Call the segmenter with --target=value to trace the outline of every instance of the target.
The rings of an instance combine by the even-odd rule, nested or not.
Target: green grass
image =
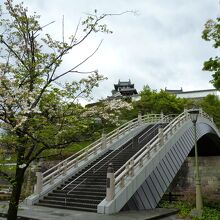
[[[203,208],[203,212],[201,217],[190,217],[190,213],[193,208],[195,208],[190,203],[183,201],[179,201],[170,203],[166,201],[162,201],[159,206],[165,208],[175,208],[179,209],[179,213],[178,214],[181,218],[185,218],[193,220],[220,220],[220,205],[215,203],[213,203],[205,204],[205,207]]]
[[[187,217],[189,214],[192,208],[190,204],[186,202],[179,201],[170,203],[166,201],[161,201],[163,202],[160,202],[159,206],[163,208],[175,208],[179,209],[179,213],[178,214],[182,217]]]

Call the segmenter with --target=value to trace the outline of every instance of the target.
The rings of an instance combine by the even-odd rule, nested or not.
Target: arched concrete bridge
[[[37,178],[36,192],[25,200],[28,205],[35,204],[53,207],[97,212],[100,213],[110,214],[118,212],[122,209],[134,209],[139,210],[155,208],[193,147],[195,142],[193,130],[193,125],[190,119],[188,111],[184,111],[183,113],[177,116],[151,115],[141,116],[125,124],[108,134],[74,155],[66,159],[42,174],[38,171]],[[220,133],[209,116],[201,110],[197,122],[197,140],[202,143],[208,140],[213,142],[215,146],[215,150],[220,151]],[[115,171],[113,177],[113,183],[106,180],[106,173],[109,163],[112,163]],[[106,196],[106,187],[111,186],[111,196]]]

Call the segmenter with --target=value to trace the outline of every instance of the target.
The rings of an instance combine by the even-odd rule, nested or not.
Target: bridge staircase
[[[79,154],[66,159],[44,173],[38,173],[38,178],[37,189],[34,195],[26,199],[26,204],[29,205],[35,204],[44,206],[110,214],[118,212],[121,210],[129,210],[134,209],[139,210],[155,208],[172,181],[182,164],[193,147],[195,142],[193,128],[188,111],[184,111],[182,114],[178,115],[165,116],[161,115],[148,115],[139,117],[123,125],[86,148],[82,150]],[[213,121],[207,114],[200,110],[197,126],[197,140],[207,133],[212,133],[220,137],[219,131],[213,123]],[[111,162],[114,169],[113,188],[114,193],[111,200],[107,199],[106,192],[107,184],[106,178],[107,168]]]
[[[50,207],[64,208],[67,209],[79,210],[97,212],[97,207],[100,202],[105,198],[106,192],[106,177],[107,169],[110,163],[111,163],[115,171],[121,167],[136,153],[153,137],[158,134],[158,128],[166,125],[164,122],[163,124],[149,125],[137,135],[123,145],[119,148],[115,150],[109,150],[103,155],[94,161],[79,172],[75,175],[66,181],[42,199],[40,199],[38,205]],[[150,134],[144,139],[139,139],[146,133]]]

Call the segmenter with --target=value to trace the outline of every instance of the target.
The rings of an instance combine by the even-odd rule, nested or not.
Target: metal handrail
[[[95,164],[90,168],[84,172],[78,177],[72,181],[67,185],[60,190],[63,190],[73,183],[82,176],[88,172],[93,168],[99,163],[105,159],[110,155],[117,150],[119,149],[115,149],[115,150],[111,152],[111,153],[107,155],[103,158],[97,163]],[[125,150],[133,144],[134,143],[130,143],[129,145],[124,148],[111,158],[100,167],[94,172],[93,171],[93,175],[95,173],[103,167],[108,163],[111,163],[109,162],[121,153],[121,152]],[[75,189],[79,186],[86,180],[87,180],[87,177],[83,180],[73,188],[66,193],[66,196]]]
[[[131,158],[130,159],[126,164],[117,171],[115,173],[115,187],[121,180],[121,179],[125,177],[125,176],[131,171],[125,168],[129,166],[127,165],[133,164],[133,168],[141,161],[139,160],[143,160],[145,156],[149,153],[158,142],[158,140],[159,134],[158,134],[153,138],[139,151]],[[183,113],[181,114],[170,122],[169,124],[175,123],[175,122]],[[168,124],[164,129],[169,126]],[[133,158],[136,157],[136,159]]]
[[[145,151],[148,146],[148,144],[149,146],[151,142],[155,141],[156,137],[157,139],[158,133],[155,137],[154,135],[154,138],[153,138],[144,146],[135,154],[118,170],[115,173],[115,177],[116,177],[120,175],[120,172],[122,172],[122,170],[125,170],[131,162],[131,161],[135,159],[144,151]],[[164,123],[164,120],[168,119],[168,120],[173,116],[175,115],[168,115],[161,119],[161,121],[160,121],[153,126],[152,129],[155,129],[149,134],[148,132],[148,136],[150,135],[157,130],[159,124]]]
[[[140,165],[143,161],[147,155],[150,156],[151,151],[154,150],[160,141],[160,134],[157,134],[153,139],[149,141],[146,145],[131,158],[130,159],[125,165],[115,172],[115,185],[116,187],[119,182],[124,181],[124,178],[129,175],[130,171],[130,169],[133,169]],[[181,126],[181,123],[183,123],[188,120],[189,120],[189,114],[187,110],[185,110],[185,111],[172,120],[171,121],[164,129],[163,127],[163,139],[168,139],[168,136],[170,133],[173,134],[173,129],[177,130],[177,127]],[[200,109],[200,117],[203,117],[209,120],[209,121],[213,122],[211,117]],[[125,169],[128,168],[129,166],[129,169]]]
[[[83,160],[90,155],[102,147],[102,144],[103,138],[100,138],[85,148],[67,158],[51,168],[43,173],[43,185],[45,185],[50,182],[52,178],[59,176],[61,172],[65,170],[66,171],[72,168],[77,163],[81,160]],[[110,142],[120,135],[138,126],[140,123],[137,118],[127,122],[106,135],[106,143]],[[148,122],[150,123],[159,120],[161,116],[160,114],[153,114],[151,115],[146,115],[141,118],[144,122]]]
[[[111,154],[117,150],[116,148],[115,150],[111,152],[111,153],[107,155],[101,160],[97,163],[92,166],[92,167],[87,170],[82,174],[78,177],[72,181],[67,185],[61,189],[61,191],[68,187],[70,185],[82,176],[88,172],[94,167],[98,165],[97,164],[105,159]],[[125,150],[133,144],[134,143],[130,143],[130,144],[117,153],[116,155],[111,158],[100,167],[94,172],[93,171],[93,175],[95,173],[103,167],[108,163],[111,163],[109,162],[121,153],[121,152]],[[70,190],[65,194],[65,204],[66,206],[67,198],[68,194],[72,192],[73,190],[77,188],[88,179],[87,177],[78,184]]]
[[[75,179],[62,188],[61,190],[63,190],[73,183],[81,177],[87,173],[95,167],[99,163],[105,159],[111,154],[115,152],[115,151],[119,149],[118,148],[116,149],[109,154],[107,155],[98,162],[88,169]],[[134,143],[132,142],[120,151],[110,159],[106,162],[94,172],[92,173],[95,173],[103,167],[108,163],[110,163],[110,161],[111,161],[122,152],[132,145]],[[71,189],[65,194],[65,205],[66,203],[68,194],[72,192],[73,190],[77,188],[84,183],[87,179],[87,176],[86,178],[81,181],[81,182]],[[153,132],[155,131],[155,127],[159,124],[164,123],[164,122],[168,116],[161,118],[161,121],[157,123],[151,128],[148,130],[147,130],[145,134],[151,132],[149,135]]]
[[[57,172],[61,172],[64,168],[64,167],[69,166],[71,169],[73,164],[82,157],[85,156],[85,152],[88,155],[93,149],[98,147],[101,146],[103,138],[100,138],[94,142],[83,149],[72,155],[59,163],[53,167],[49,169],[43,173],[43,178],[44,186],[46,181],[56,174],[55,172],[51,172],[57,168]],[[114,135],[116,136],[115,132],[116,133],[119,134],[120,131],[125,130],[132,124],[128,124],[130,123],[134,123],[137,119],[130,120],[132,121],[127,122],[118,128],[117,128],[111,132],[110,132],[106,138],[107,143]],[[90,149],[90,151],[87,150]],[[70,159],[74,158],[73,159],[73,160]],[[76,156],[79,155],[78,157]],[[124,126],[124,129],[123,128]]]

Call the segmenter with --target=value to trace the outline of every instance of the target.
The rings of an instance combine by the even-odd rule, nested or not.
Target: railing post
[[[184,108],[184,112],[185,120],[188,120],[188,112],[186,108]]]
[[[173,125],[171,124],[169,131],[169,136],[170,138],[173,134]]]
[[[201,108],[199,108],[199,115],[202,116],[203,114],[203,109]]]
[[[118,139],[119,137],[119,129],[117,127],[116,136]]]
[[[131,122],[129,122],[129,131],[132,129],[133,123]]]
[[[96,154],[97,156],[97,148],[95,148],[93,152],[95,156]]]
[[[43,182],[43,177],[42,172],[36,172],[37,181],[35,189],[35,193],[38,194],[40,194],[41,190],[42,192]]]
[[[78,160],[77,158],[74,164],[75,169],[77,166],[78,168]]]
[[[138,114],[138,125],[141,125],[142,123],[142,115],[140,111]]]
[[[130,176],[134,176],[134,160],[133,158],[130,162]]]
[[[158,130],[159,144],[159,145],[161,148],[164,143],[164,133],[163,135],[164,131],[163,133],[163,128],[159,128]]]
[[[164,115],[162,110],[160,114],[160,119],[163,124],[164,121]]]
[[[143,158],[140,158],[139,162],[139,166],[142,167],[143,167]]]
[[[43,175],[41,171],[42,165],[41,167],[41,162],[39,162],[37,167],[36,172],[37,181],[35,187],[35,192],[36,194],[40,194],[42,190],[43,184]]]
[[[130,170],[129,164],[128,162],[125,167],[127,173],[129,173],[129,168]]]
[[[106,200],[108,201],[112,201],[114,199],[115,193],[115,181],[114,170],[112,164],[113,163],[110,163],[107,170],[107,175],[106,190]]]
[[[149,123],[149,116],[148,113],[145,117],[145,123]]]
[[[61,174],[61,172],[62,164],[59,164],[57,168],[58,169],[58,173]]]
[[[63,166],[63,173],[61,173],[65,176],[67,172],[67,161],[64,161]]]
[[[107,144],[106,137],[106,135],[103,131],[102,136],[102,148],[101,146],[102,149],[106,148]]]
[[[125,185],[125,181],[124,176],[122,176],[120,182],[120,186],[122,189]]]
[[[88,159],[88,149],[86,149],[85,152],[84,160],[87,161]]]
[[[53,174],[50,180],[50,181],[51,186],[54,182],[54,176]]]

